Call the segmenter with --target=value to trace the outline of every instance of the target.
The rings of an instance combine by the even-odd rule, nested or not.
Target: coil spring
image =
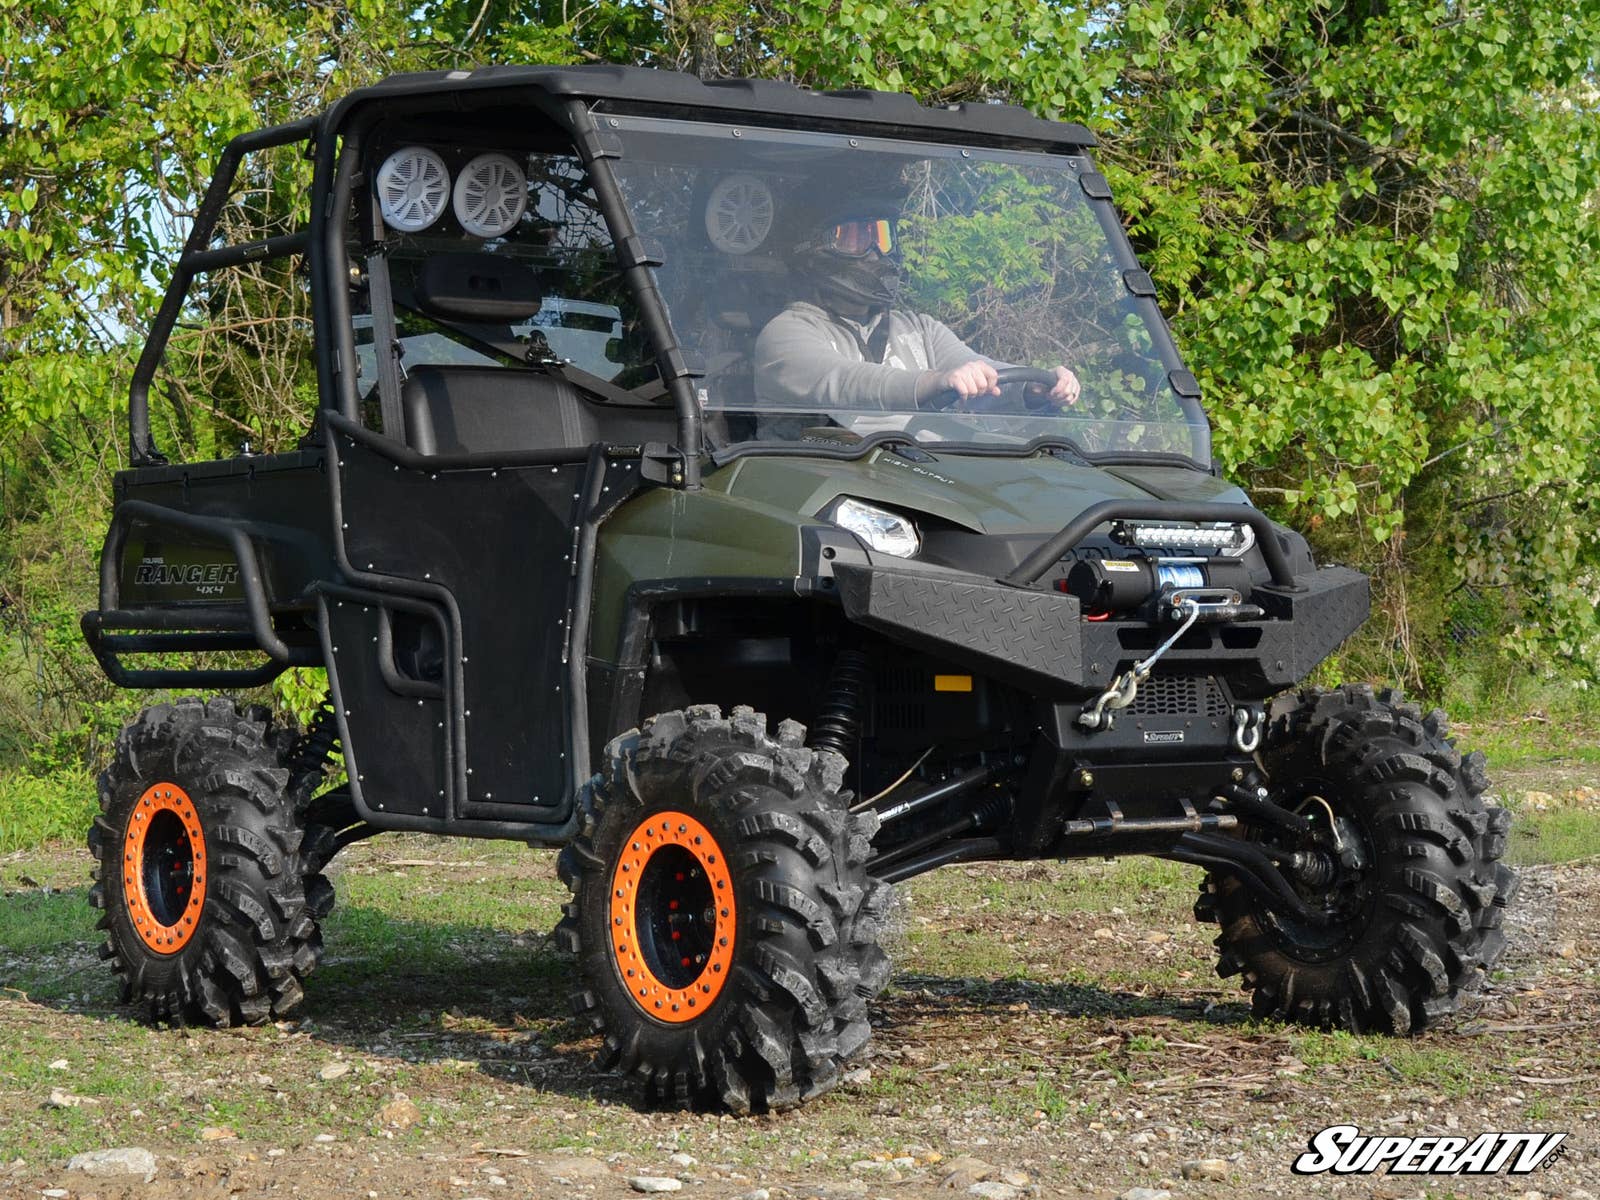
[[[295,744],[290,756],[291,778],[297,783],[309,780],[313,786],[323,777],[332,761],[339,744],[339,736],[331,695],[324,695],[309,720],[305,730]]]
[[[1295,875],[1306,884],[1315,887],[1324,886],[1332,882],[1337,874],[1337,865],[1328,854],[1318,851],[1296,851],[1292,857],[1290,865]]]
[[[846,757],[852,757],[860,735],[862,692],[870,664],[866,653],[854,650],[842,650],[836,655],[826,695],[812,726],[811,745],[816,749],[832,750]]]
[[[973,809],[973,829],[982,833],[1001,826],[1009,817],[1012,804],[1012,798],[1009,789],[991,788]]]

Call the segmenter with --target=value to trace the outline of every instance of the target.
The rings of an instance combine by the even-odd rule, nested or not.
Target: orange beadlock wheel
[[[152,951],[165,955],[176,954],[188,944],[198,927],[206,892],[207,867],[204,837],[198,812],[185,790],[170,782],[159,782],[145,790],[130,815],[124,839],[122,862],[123,895],[136,932]]]
[[[711,1006],[728,981],[734,950],[736,912],[733,885],[726,858],[718,842],[702,823],[681,811],[652,813],[625,838],[611,881],[610,930],[614,963],[631,999],[645,1014],[671,1024],[694,1020]]]

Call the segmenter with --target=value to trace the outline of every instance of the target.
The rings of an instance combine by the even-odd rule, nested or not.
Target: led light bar
[[[1144,547],[1179,548],[1208,551],[1232,557],[1242,556],[1254,543],[1254,531],[1248,526],[1229,523],[1191,524],[1170,524],[1118,522],[1113,529],[1113,538],[1121,544]]]

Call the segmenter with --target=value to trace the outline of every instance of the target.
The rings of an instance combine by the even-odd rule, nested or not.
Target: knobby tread
[[[332,908],[333,888],[319,871],[336,848],[332,830],[303,824],[299,814],[318,779],[290,780],[294,731],[276,726],[263,706],[240,707],[229,699],[188,697],[149,707],[121,732],[112,761],[97,779],[100,809],[87,837],[97,868],[89,902],[104,911],[97,926],[109,935],[100,952],[118,978],[122,1002],[142,1006],[152,1020],[217,1025],[252,1024],[288,1014],[303,998],[302,982],[321,959],[322,943],[317,921]],[[199,815],[207,853],[208,888],[193,938],[173,955],[158,955],[134,931],[119,880],[121,845],[131,811],[145,790],[156,782],[174,782],[188,794]]]
[[[1454,1014],[1463,995],[1479,986],[1504,951],[1503,913],[1520,886],[1516,873],[1499,861],[1507,844],[1511,814],[1483,801],[1489,783],[1483,754],[1458,752],[1442,710],[1425,712],[1395,691],[1348,685],[1328,690],[1308,689],[1275,702],[1261,755],[1273,788],[1284,797],[1337,792],[1335,807],[1362,826],[1373,855],[1374,901],[1353,923],[1350,938],[1331,957],[1296,944],[1292,925],[1263,910],[1236,879],[1220,873],[1206,876],[1194,908],[1195,919],[1220,925],[1218,972],[1223,977],[1239,975],[1257,1016],[1401,1035],[1420,1031]]]
[[[602,770],[581,796],[578,835],[557,858],[560,877],[574,893],[555,932],[556,943],[578,956],[580,981],[573,1008],[602,1038],[599,1063],[636,1079],[650,1102],[671,1107],[721,1106],[738,1113],[780,1111],[835,1087],[846,1063],[863,1052],[871,1033],[866,1007],[888,982],[890,962],[877,943],[893,891],[864,872],[877,818],[850,815],[843,757],[805,747],[805,727],[786,719],[770,734],[765,716],[743,706],[728,712],[704,705],[658,715],[607,745]],[[619,841],[651,811],[686,810],[711,829],[733,870],[738,913],[731,978],[702,1016],[675,1026],[656,1021],[633,1004],[606,949],[610,880]]]

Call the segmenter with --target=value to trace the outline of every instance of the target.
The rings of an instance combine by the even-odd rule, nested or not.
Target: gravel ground
[[[1448,1027],[1408,1041],[1323,1034],[1252,1021],[1239,993],[1212,973],[1211,933],[1187,920],[1193,878],[1174,868],[1132,864],[1028,864],[948,869],[909,886],[895,942],[898,975],[875,1012],[871,1053],[839,1091],[795,1113],[758,1118],[639,1111],[629,1089],[590,1066],[592,1048],[560,1000],[570,965],[542,938],[560,898],[548,855],[400,837],[356,847],[342,864],[328,957],[297,1020],[253,1030],[152,1030],[116,1006],[81,905],[85,854],[54,848],[0,859],[0,913],[11,941],[0,952],[0,1197],[414,1197],[633,1196],[664,1189],[707,1200],[1048,1195],[1138,1199],[1286,1195],[1586,1197],[1600,1191],[1600,978],[1600,862],[1529,867],[1503,974]],[[1289,1166],[1317,1129],[1346,1122],[1383,1135],[1542,1130],[1569,1134],[1554,1165],[1522,1179],[1294,1177]],[[90,1176],[65,1164],[76,1151],[131,1147],[150,1151],[155,1175]]]

